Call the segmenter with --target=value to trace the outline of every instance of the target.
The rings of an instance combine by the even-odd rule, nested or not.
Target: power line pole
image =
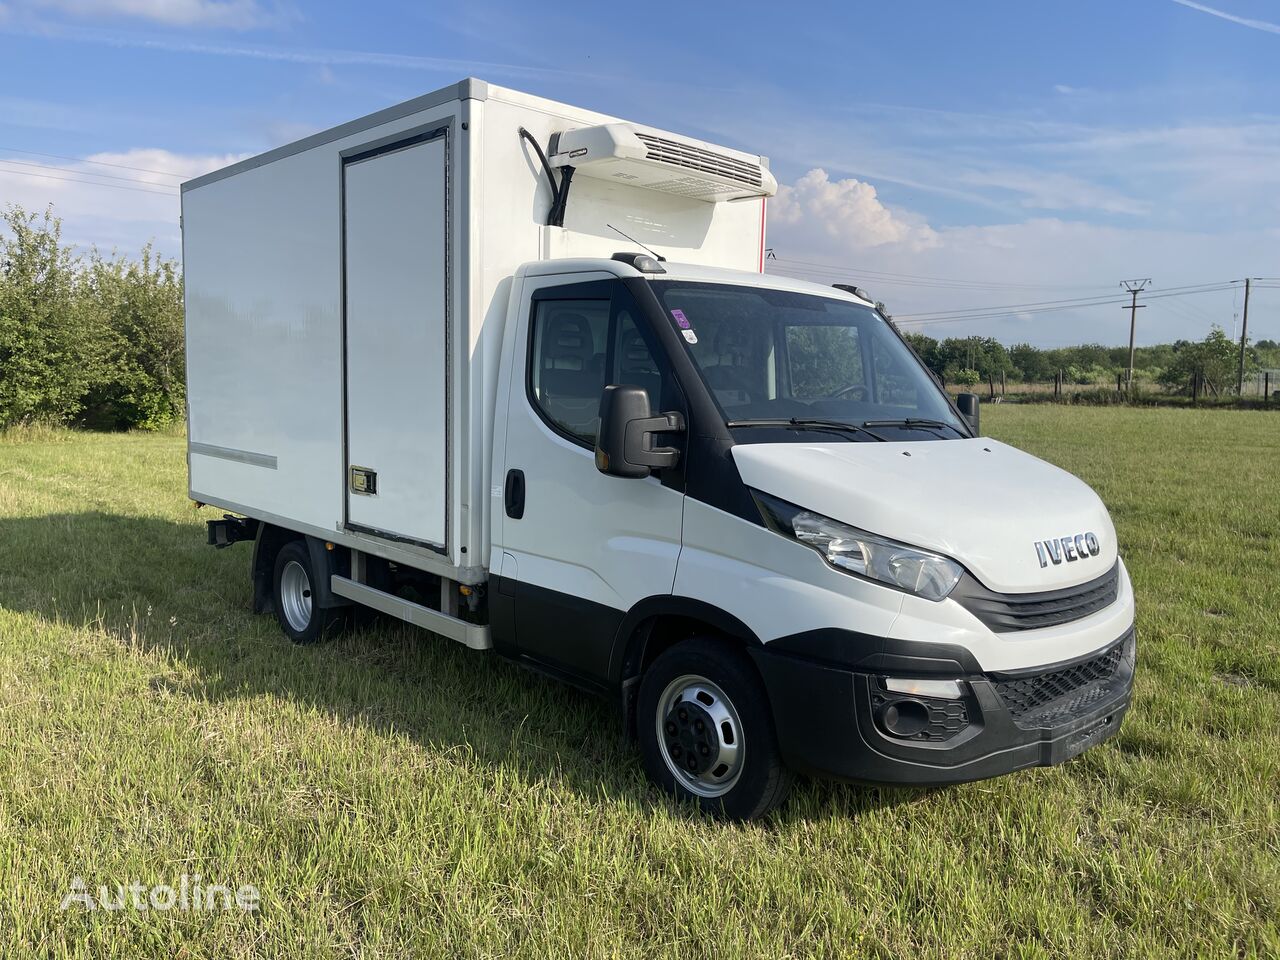
[[[1152,283],[1150,278],[1122,281],[1121,286],[1132,295],[1131,305],[1126,309],[1130,310],[1131,316],[1129,343],[1129,355],[1127,375],[1127,387],[1131,392],[1134,375],[1136,319],[1136,310],[1146,306],[1137,303],[1138,294],[1148,287]]]
[[[1246,278],[1241,328],[1238,379],[1238,395],[1242,396],[1245,373],[1247,333],[1248,309],[1252,278]]]

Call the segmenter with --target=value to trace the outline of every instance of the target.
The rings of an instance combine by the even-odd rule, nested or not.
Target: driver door
[[[506,629],[495,629],[495,643],[510,652],[590,683],[607,681],[614,637],[628,610],[642,598],[672,593],[682,528],[683,492],[654,478],[626,479],[601,474],[593,463],[600,397],[607,383],[630,383],[647,388],[653,410],[683,409],[683,403],[655,339],[624,286],[607,274],[525,278],[505,379],[506,437],[501,450],[495,450],[493,508],[499,592],[509,600],[513,615]]]

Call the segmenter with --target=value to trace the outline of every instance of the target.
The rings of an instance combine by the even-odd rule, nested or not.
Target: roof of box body
[[[637,270],[629,264],[615,259],[567,258],[537,261],[525,265],[520,272],[527,276],[543,276],[575,273],[604,272],[625,278],[642,278],[654,281],[669,280],[728,284],[760,287],[839,299],[867,306],[875,306],[871,302],[834,287],[775,274],[766,274],[684,263],[662,262],[663,274],[645,273]]]
[[[466,99],[484,100],[488,98],[489,83],[475,78],[467,78],[459,82],[279,147],[184,182],[180,185],[183,192],[315,147],[413,114],[450,101]]]
[[[254,156],[181,183],[181,192],[187,191],[313,148],[414,114],[448,102],[467,99],[484,101],[495,95],[502,99],[544,109],[549,106],[562,107],[577,113],[588,113],[601,118],[600,122],[626,122],[618,118],[604,115],[515,90],[490,84],[483,80],[469,77],[456,83]],[[768,158],[729,148],[717,147],[721,150],[757,159],[762,167],[768,168]],[[636,125],[650,130],[646,125]]]

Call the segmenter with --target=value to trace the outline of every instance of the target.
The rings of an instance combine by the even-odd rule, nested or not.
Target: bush
[[[61,241],[61,223],[47,210],[41,218],[12,205],[0,214],[0,225],[7,229],[0,237],[0,425],[36,421],[66,422],[80,411],[81,401],[99,371],[99,358],[77,283],[82,264]]]
[[[0,214],[0,374],[0,427],[37,421],[56,424],[76,423],[103,428],[155,428],[183,418],[185,400],[182,283],[176,263],[156,257],[148,246],[136,262],[91,251],[86,262],[61,241],[61,222],[48,210],[38,216],[13,205]]]
[[[173,263],[154,257],[148,245],[138,263],[93,255],[87,272],[85,294],[97,316],[103,344],[103,374],[85,397],[84,424],[100,428],[139,427],[153,429],[183,419],[185,406],[183,313],[181,281]]]
[[[1219,392],[1225,392],[1229,388],[1233,390],[1238,367],[1237,348],[1220,327],[1214,326],[1204,340],[1198,343],[1179,341],[1174,344],[1173,360],[1162,373],[1161,382],[1170,387],[1185,387],[1190,393],[1189,382],[1196,376],[1215,385]]]

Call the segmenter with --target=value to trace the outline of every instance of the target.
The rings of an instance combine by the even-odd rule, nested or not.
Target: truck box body
[[[563,228],[544,225],[552,190],[520,127],[545,146],[560,131],[619,124],[619,120],[471,79],[183,184],[182,199],[188,354],[190,496],[195,500],[279,522],[470,583],[484,579],[488,562],[490,459],[498,351],[512,275],[521,262],[603,256],[634,247],[620,232],[684,262],[760,271],[763,257],[764,201],[707,202],[685,193],[708,156],[736,171],[764,168],[762,158],[641,127],[635,129],[669,160],[670,182],[636,187],[626,159],[574,179]],[[351,467],[372,470],[377,497],[351,492]]]

